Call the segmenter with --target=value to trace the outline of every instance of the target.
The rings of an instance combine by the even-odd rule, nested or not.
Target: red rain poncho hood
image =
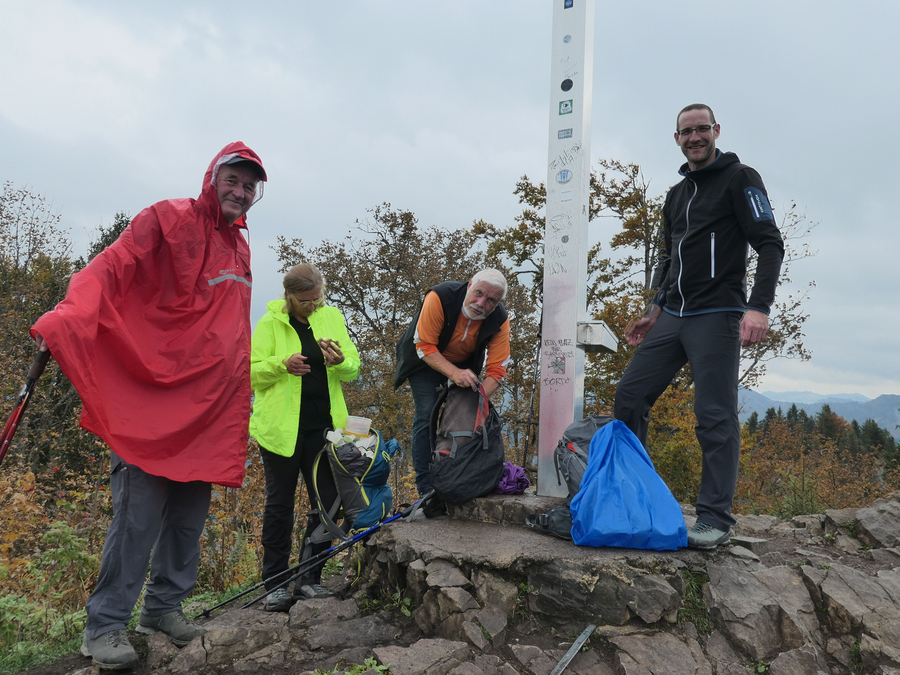
[[[249,374],[251,273],[249,248],[238,228],[246,228],[246,215],[230,227],[220,212],[218,196],[212,183],[221,163],[236,154],[263,167],[258,155],[239,141],[223,148],[207,169],[199,199],[165,200],[140,212],[117,240],[71,279],[66,299],[38,320],[32,330],[45,338],[52,354],[80,394],[83,404],[81,426],[101,437],[121,458],[151,474],[179,481],[200,480],[238,488],[243,480],[251,402]]]

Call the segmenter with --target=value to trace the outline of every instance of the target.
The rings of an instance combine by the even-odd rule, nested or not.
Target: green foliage
[[[341,666],[337,668],[328,670],[316,669],[311,675],[336,675],[340,674],[347,675],[359,675],[370,670],[374,670],[378,673],[385,674],[389,674],[390,670],[390,665],[378,665],[377,660],[373,658],[366,658],[363,664],[348,666]]]
[[[517,585],[517,592],[513,610],[513,617],[520,616],[528,616],[529,614],[527,610],[528,604],[528,597],[532,590],[524,580]]]
[[[82,638],[80,634],[78,636],[56,642],[45,641],[39,642],[20,641],[13,644],[9,650],[5,651],[0,650],[0,675],[17,673],[53,663],[62,657],[77,650],[81,644]]]
[[[360,609],[364,614],[368,614],[383,611],[396,611],[406,617],[411,617],[411,599],[405,596],[405,591],[398,588],[390,594],[385,593],[381,598],[373,597],[366,597],[359,603]]]
[[[7,401],[21,385],[35,353],[35,346],[28,330],[41,315],[55,306],[64,296],[73,267],[67,233],[60,225],[61,217],[52,211],[45,198],[24,188],[15,188],[7,181],[0,195],[0,392]],[[90,435],[79,429],[80,400],[74,388],[51,361],[31,402],[26,423],[19,431],[10,448],[7,458],[24,456],[37,474],[52,462],[64,461],[70,467],[82,461],[92,443]]]
[[[45,548],[28,567],[41,593],[50,597],[56,605],[80,605],[87,584],[99,570],[99,556],[89,551],[89,543],[87,539],[77,535],[75,529],[67,523],[58,521],[51,524],[49,528],[42,538]]]
[[[239,586],[258,577],[262,553],[260,540],[266,492],[262,462],[255,442],[250,442],[243,489],[236,489],[213,486],[209,515],[201,540],[201,555],[197,590],[221,592],[230,587]]]
[[[705,573],[682,570],[682,578],[684,582],[684,591],[682,599],[682,604],[678,611],[678,623],[692,622],[700,634],[707,635],[712,631],[712,626],[709,613],[709,609],[703,597],[703,585],[709,582],[709,578]]]
[[[337,575],[341,575],[343,573],[344,565],[344,556],[339,554],[327,560],[322,571],[322,578],[327,579]]]
[[[22,593],[8,592],[0,595],[0,653],[7,654],[0,662],[0,672],[11,672],[38,664],[43,654],[50,652],[58,655],[58,649],[76,640],[84,628],[86,613],[83,606],[86,583],[95,576],[99,565],[97,556],[88,551],[89,544],[87,539],[77,536],[74,529],[65,522],[53,522],[42,538],[44,549],[27,566],[27,576],[20,580]],[[2,565],[1,569],[7,576],[9,568]]]
[[[863,675],[865,672],[865,667],[863,663],[861,652],[861,640],[857,640],[850,646],[849,661],[850,661],[849,665],[851,672],[855,675]]]

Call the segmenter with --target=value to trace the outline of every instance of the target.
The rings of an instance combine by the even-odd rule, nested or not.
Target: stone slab
[[[542,513],[548,509],[566,504],[565,498],[537,496],[533,491],[527,491],[521,495],[489,495],[461,504],[448,505],[448,513],[452,519],[470,522],[491,523],[495,524],[520,526],[525,527],[525,516],[531,514]]]

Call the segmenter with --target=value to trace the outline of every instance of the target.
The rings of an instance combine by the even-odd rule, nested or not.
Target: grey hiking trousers
[[[694,411],[697,419],[695,430],[703,454],[701,484],[696,506],[698,521],[726,531],[736,523],[731,513],[738,473],[740,450],[740,428],[738,416],[738,382],[740,351],[740,312],[726,311],[683,317],[678,317],[664,311],[640,344],[617,387],[613,416],[625,423],[646,448],[650,409],[685,363],[690,363],[695,389]]]
[[[181,609],[181,602],[192,592],[197,580],[200,549],[200,538],[209,509],[212,484],[199,481],[179,482],[148,474],[111,453],[111,490],[114,515],[109,527],[103,550],[97,586],[86,603],[87,617],[86,634],[91,640],[112,630],[126,628],[150,567],[150,574],[143,605],[149,615],[158,615]]]

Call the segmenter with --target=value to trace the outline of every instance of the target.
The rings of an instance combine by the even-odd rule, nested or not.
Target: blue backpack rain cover
[[[600,428],[591,439],[588,463],[578,492],[571,501],[572,537],[575,545],[601,547],[605,546],[640,549],[673,550],[687,546],[687,531],[680,505],[657,473],[648,454],[637,438],[623,422],[616,420]]]

